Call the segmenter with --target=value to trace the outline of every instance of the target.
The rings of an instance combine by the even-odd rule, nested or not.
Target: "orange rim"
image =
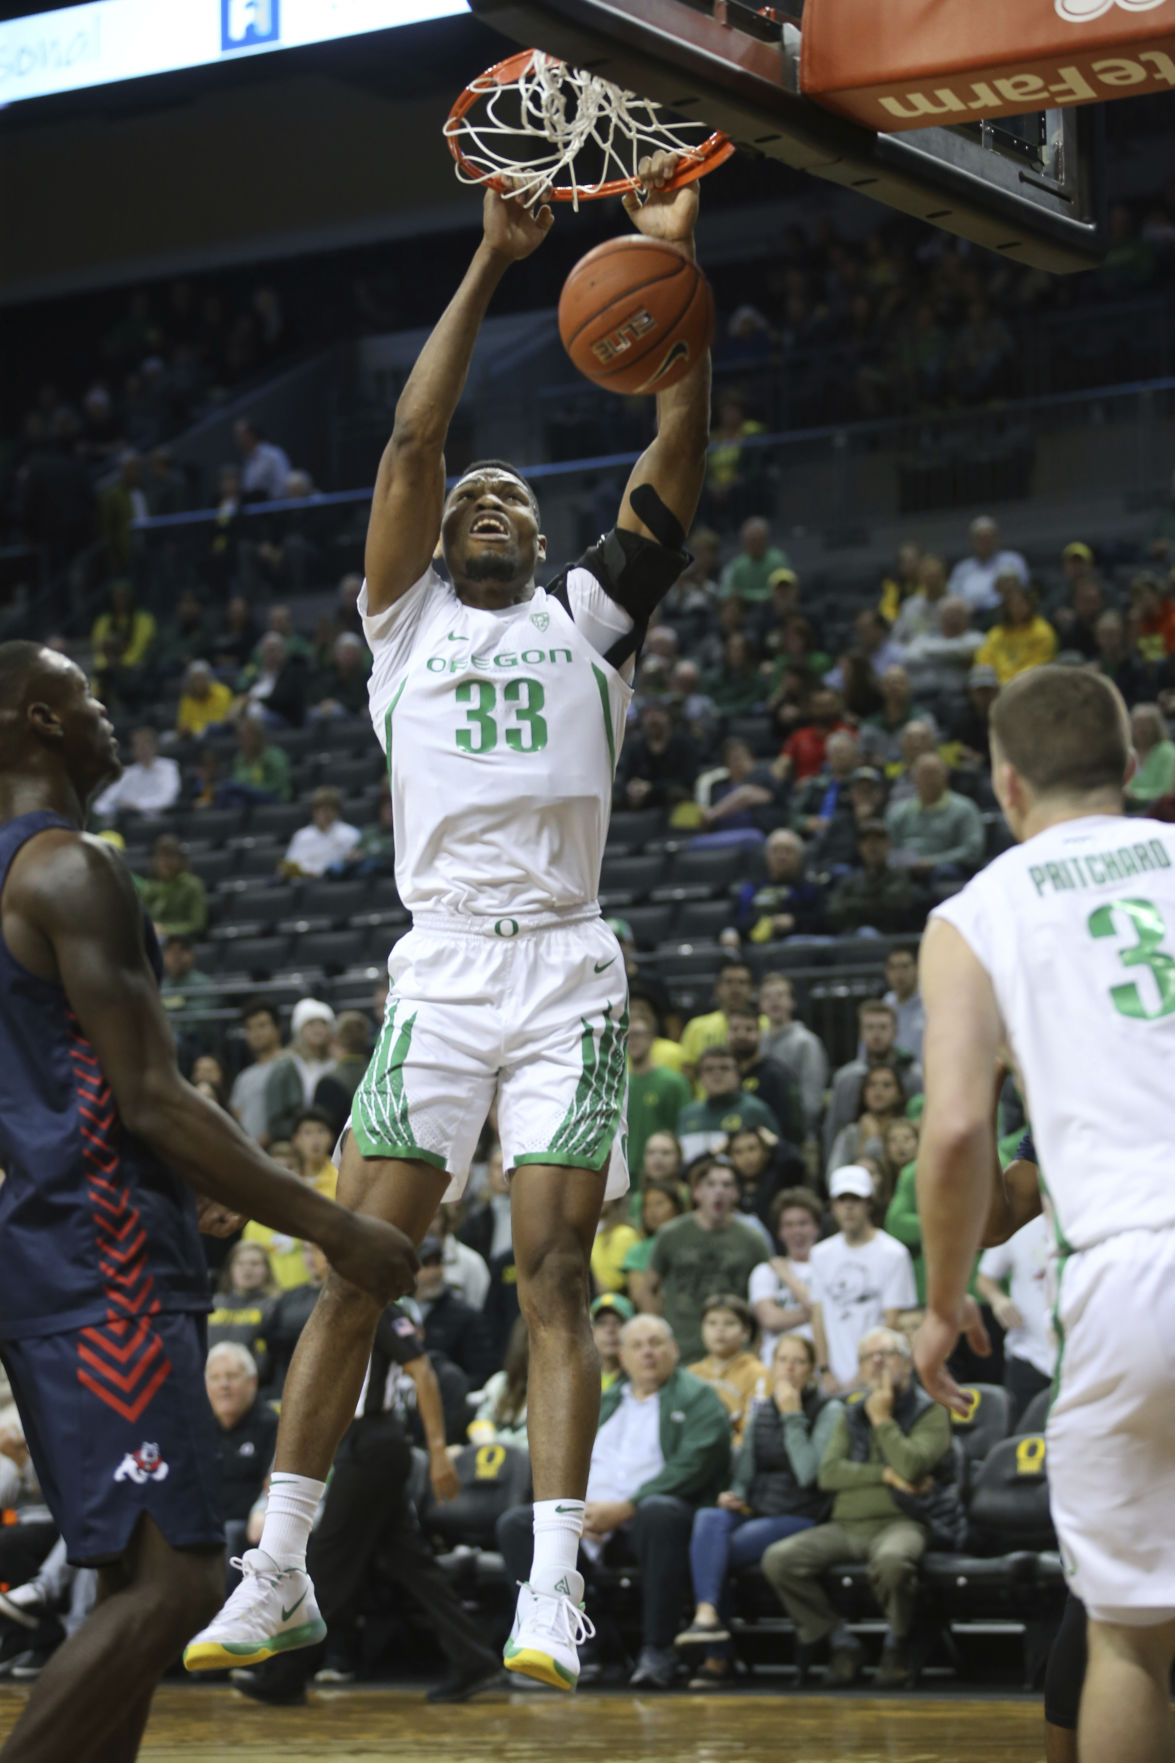
[[[539,51],[525,48],[495,64],[467,86],[451,107],[443,132],[454,161],[467,178],[504,193],[507,188],[501,171],[487,167],[465,153],[459,138],[459,126],[472,107],[492,86],[505,87],[518,84]],[[735,144],[727,134],[715,131],[689,152],[693,155],[664,188],[672,191],[696,181],[727,161],[735,151]],[[549,192],[549,200],[559,202],[595,200],[624,195],[641,186],[635,177],[613,178],[599,186],[557,187]],[[529,169],[525,161],[519,160],[519,171],[524,172]],[[552,65],[565,66],[558,58],[548,57]]]

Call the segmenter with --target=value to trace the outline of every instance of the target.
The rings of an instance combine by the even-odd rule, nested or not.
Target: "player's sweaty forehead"
[[[496,467],[487,467],[472,470],[463,475],[452,488],[448,500],[451,504],[460,493],[471,489],[492,491],[496,493],[509,492],[522,495],[537,508],[533,493],[520,474]]]

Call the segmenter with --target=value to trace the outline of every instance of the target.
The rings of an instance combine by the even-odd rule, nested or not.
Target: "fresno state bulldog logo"
[[[168,1476],[169,1466],[162,1458],[157,1444],[144,1442],[135,1452],[126,1455],[114,1473],[113,1480],[118,1481],[129,1480],[140,1485],[150,1481],[160,1482]]]
[[[1143,12],[1153,10],[1164,4],[1164,0],[1054,0],[1055,10],[1058,16],[1067,22],[1078,24],[1091,22],[1103,16],[1117,6],[1128,12]]]

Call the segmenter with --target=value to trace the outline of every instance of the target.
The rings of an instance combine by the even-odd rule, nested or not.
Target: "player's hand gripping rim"
[[[913,1351],[915,1365],[925,1391],[933,1399],[961,1418],[970,1418],[973,1404],[950,1375],[946,1363],[962,1334],[972,1350],[983,1358],[991,1354],[991,1344],[977,1302],[968,1295],[957,1314],[949,1317],[929,1309],[914,1338]]]
[[[521,261],[537,249],[553,224],[553,210],[549,202],[550,186],[534,190],[527,180],[513,177],[502,177],[502,191],[487,186],[483,202],[483,232],[486,243],[494,253],[511,261]]]
[[[689,254],[693,255],[693,237],[699,210],[699,192],[697,182],[692,182],[672,191],[666,188],[679,168],[681,155],[663,150],[639,160],[637,172],[642,188],[630,192],[622,198],[624,209],[637,230],[646,236],[677,245]]]

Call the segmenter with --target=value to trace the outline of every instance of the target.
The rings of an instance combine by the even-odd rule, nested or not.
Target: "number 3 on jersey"
[[[541,713],[545,706],[545,691],[539,680],[521,677],[510,681],[502,689],[502,716],[508,719],[503,738],[506,746],[515,753],[535,753],[547,746],[548,726]],[[489,754],[499,743],[498,694],[494,683],[474,680],[461,682],[456,688],[457,703],[465,707],[466,725],[456,729],[456,746],[466,754]]]
[[[1122,899],[1100,907],[1091,914],[1087,928],[1094,939],[1114,936],[1117,932],[1114,917],[1115,912],[1122,914],[1135,934],[1135,943],[1118,949],[1118,957],[1124,968],[1143,967],[1149,969],[1158,992],[1158,1008],[1149,1008],[1137,983],[1130,981],[1111,987],[1110,995],[1116,1009],[1124,1016],[1138,1020],[1155,1020],[1175,1012],[1175,958],[1161,947],[1166,931],[1165,923],[1157,907],[1150,900]]]

